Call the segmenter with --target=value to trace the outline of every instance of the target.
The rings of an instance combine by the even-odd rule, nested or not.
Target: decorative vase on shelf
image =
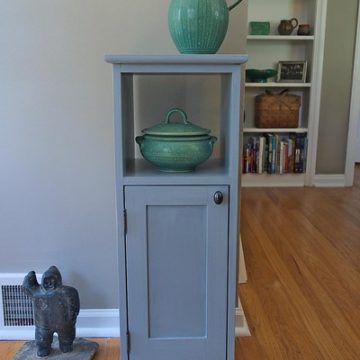
[[[189,54],[213,54],[217,52],[225,37],[228,28],[229,16],[229,12],[239,4],[243,0],[237,0],[233,5],[228,6],[225,0],[171,0],[168,15],[168,25],[171,36],[176,46],[180,53]]]
[[[295,18],[293,18],[289,20],[281,20],[280,24],[278,26],[278,31],[280,35],[291,35],[291,34],[293,31],[298,25],[298,20]]]

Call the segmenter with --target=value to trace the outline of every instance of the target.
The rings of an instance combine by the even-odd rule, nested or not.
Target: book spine
[[[295,147],[295,173],[303,173],[304,171],[304,164],[305,138],[304,134],[297,134],[296,138]]]
[[[280,173],[280,169],[281,159],[280,160],[281,154],[281,140],[279,135],[276,135],[276,154],[275,171],[276,173]]]
[[[264,172],[265,158],[265,137],[261,136],[259,139],[259,145],[258,162],[259,166],[258,167],[258,173],[261,174]]]
[[[290,134],[289,137],[289,145],[290,143],[289,150],[289,171],[290,173],[294,173],[295,171],[295,140],[296,138],[294,134]]]
[[[304,150],[304,159],[303,168],[306,173],[307,162],[308,146],[308,137],[305,137]]]
[[[283,154],[284,164],[284,173],[288,173],[289,171],[289,143],[288,138],[285,142],[284,140],[284,150]]]
[[[280,141],[280,144],[279,149],[280,147],[279,154],[279,174],[284,174],[285,170],[285,160],[284,147],[285,149],[284,143],[285,145],[284,141]]]
[[[272,169],[273,151],[273,138],[272,134],[267,134],[268,153],[267,160],[267,164],[266,169],[267,167],[267,172],[268,174],[272,174]]]
[[[276,173],[277,157],[277,138],[278,137],[274,136],[272,138],[272,153],[271,170],[271,174],[275,174]]]

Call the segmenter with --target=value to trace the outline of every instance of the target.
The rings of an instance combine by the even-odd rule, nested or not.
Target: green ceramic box
[[[266,21],[253,21],[249,23],[250,25],[250,35],[269,35],[270,31],[270,22]]]

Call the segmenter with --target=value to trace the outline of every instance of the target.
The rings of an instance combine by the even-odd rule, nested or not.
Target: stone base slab
[[[99,346],[96,342],[89,341],[83,338],[76,338],[73,344],[73,351],[69,353],[62,353],[59,349],[59,345],[57,337],[55,337],[52,346],[52,350],[49,356],[43,357],[38,357],[36,354],[36,346],[35,341],[26,342],[13,358],[13,360],[37,360],[41,359],[48,360],[92,360]]]

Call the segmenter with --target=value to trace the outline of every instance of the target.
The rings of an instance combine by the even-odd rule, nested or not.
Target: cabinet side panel
[[[117,235],[119,266],[119,308],[121,348],[121,359],[128,359],[128,356],[126,336],[128,326],[127,323],[127,291],[126,268],[126,249],[124,235],[124,220],[123,222],[124,199],[122,181],[124,171],[122,137],[123,130],[122,127],[122,103],[121,99],[123,94],[122,87],[122,80],[121,76],[120,65],[115,65],[113,68],[113,81],[114,103],[114,130],[115,152],[115,164],[116,186],[116,203]]]
[[[240,140],[242,124],[241,125],[242,118],[240,114],[241,84],[241,66],[233,68],[231,83],[231,92],[229,110],[230,133],[229,140],[231,152],[229,156],[231,175],[231,183],[229,197],[229,235],[228,258],[228,347],[227,360],[233,360],[235,352],[235,312],[237,293],[237,249],[239,234],[239,229],[240,179],[240,174],[241,168],[240,163],[241,145]]]

